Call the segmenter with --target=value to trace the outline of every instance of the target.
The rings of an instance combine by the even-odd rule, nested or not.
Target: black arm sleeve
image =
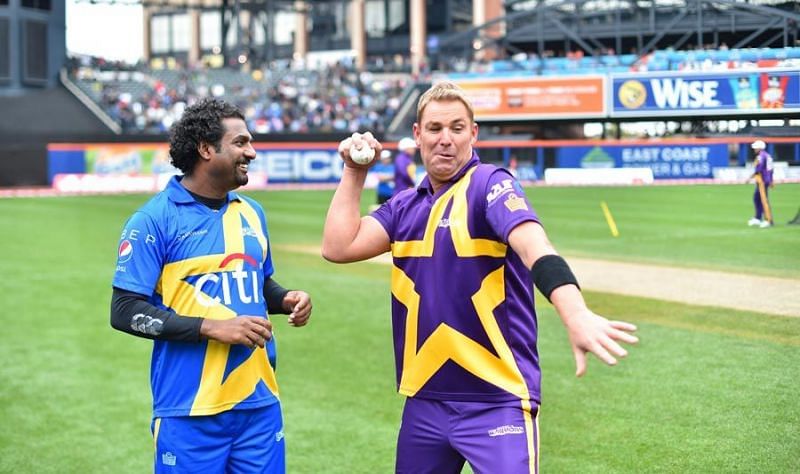
[[[188,317],[162,310],[149,303],[143,295],[114,287],[112,296],[110,322],[112,327],[122,332],[149,339],[189,342],[197,342],[201,340],[200,329],[203,319],[198,317]]]
[[[292,311],[286,311],[283,307],[283,301],[286,295],[290,291],[284,288],[270,277],[264,282],[263,292],[264,298],[267,304],[267,309],[270,314],[290,314]]]
[[[557,255],[545,255],[536,260],[531,268],[530,273],[534,284],[549,301],[552,292],[558,287],[569,284],[574,284],[580,291],[580,287],[575,276],[572,272],[566,261],[561,257]]]

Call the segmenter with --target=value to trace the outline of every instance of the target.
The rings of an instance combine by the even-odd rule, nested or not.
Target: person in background
[[[755,216],[748,221],[748,226],[758,226],[762,228],[773,226],[773,218],[768,196],[769,188],[773,186],[773,158],[766,150],[765,142],[761,140],[757,140],[750,144],[755,153],[755,169],[751,178],[755,179],[756,186],[753,196],[753,200],[755,211]]]
[[[416,184],[416,166],[414,160],[414,156],[417,148],[415,140],[406,136],[398,142],[398,150],[399,152],[395,158],[394,167],[394,187],[393,196],[398,194],[404,190],[413,188]]]
[[[517,170],[518,168],[518,160],[516,156],[517,155],[512,154],[510,157],[508,167],[507,169],[512,176],[516,179],[519,179]]]
[[[154,472],[285,473],[285,446],[282,415],[275,374],[276,348],[270,314],[287,313],[290,326],[305,326],[313,308],[307,292],[285,289],[275,281],[265,210],[256,201],[232,191],[248,182],[249,163],[257,157],[243,115],[235,106],[216,99],[205,99],[187,108],[170,130],[170,151],[173,165],[184,173],[171,178],[165,189],[151,199],[128,219],[121,234],[114,277],[110,321],[113,328],[131,335],[154,340],[151,364],[151,386],[153,401]]]
[[[427,175],[417,187],[400,192],[368,216],[360,216],[360,200],[369,165],[358,165],[349,157],[350,146],[382,148],[370,132],[356,133],[341,142],[338,149],[344,164],[341,180],[330,204],[323,232],[322,257],[338,264],[365,260],[386,252],[392,252],[391,301],[397,388],[406,398],[397,444],[395,471],[399,473],[459,473],[467,461],[475,472],[514,473],[538,473],[539,432],[538,427],[541,375],[537,345],[539,336],[534,297],[534,286],[553,304],[567,331],[576,364],[576,376],[584,375],[589,351],[609,366],[628,354],[620,343],[637,343],[634,324],[609,320],[588,309],[575,277],[565,260],[557,253],[520,185],[507,170],[481,162],[473,147],[479,136],[472,105],[462,90],[452,83],[440,82],[424,93],[419,100],[413,131]]]
[[[376,174],[378,180],[378,184],[376,188],[376,204],[381,205],[382,204],[392,197],[394,189],[394,169],[392,161],[391,151],[387,150],[383,150],[380,155],[380,161],[373,167],[371,171]]]

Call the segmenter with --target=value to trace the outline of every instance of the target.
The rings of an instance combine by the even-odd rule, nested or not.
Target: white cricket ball
[[[373,159],[375,155],[375,150],[371,147],[365,144],[361,148],[357,148],[352,144],[349,150],[351,159],[358,164],[364,165],[370,163]]]

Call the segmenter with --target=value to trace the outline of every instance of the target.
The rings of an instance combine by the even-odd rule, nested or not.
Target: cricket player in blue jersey
[[[242,113],[232,105],[212,98],[188,107],[171,129],[170,152],[172,163],[184,173],[171,179],[165,189],[134,213],[126,223],[120,239],[111,306],[111,323],[114,328],[133,335],[154,340],[151,365],[151,385],[153,400],[152,430],[155,443],[154,471],[176,473],[285,473],[285,446],[278,388],[275,377],[276,351],[269,314],[287,313],[290,326],[305,326],[313,308],[307,292],[282,288],[275,280],[266,220],[261,205],[232,191],[248,182],[248,164],[257,157]]]

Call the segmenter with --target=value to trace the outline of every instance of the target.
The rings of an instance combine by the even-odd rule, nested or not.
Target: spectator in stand
[[[405,137],[398,142],[398,154],[395,158],[394,167],[394,187],[393,196],[407,189],[415,187],[416,181],[416,165],[414,161],[417,145],[413,138]]]
[[[244,111],[247,125],[257,133],[355,131],[361,129],[369,129],[381,132],[399,109],[401,96],[407,83],[402,79],[378,79],[367,73],[359,73],[340,64],[335,64],[318,71],[297,71],[282,69],[265,69],[251,75],[229,70],[188,71],[182,70],[171,72],[144,68],[123,78],[118,75],[101,74],[100,66],[87,67],[74,72],[73,77],[127,133],[163,133],[180,117],[185,107],[207,96],[224,98]]]
[[[755,179],[756,185],[753,200],[755,211],[755,216],[748,221],[748,226],[758,226],[762,228],[773,226],[773,219],[768,197],[768,190],[773,184],[773,158],[766,150],[765,142],[761,140],[757,140],[750,145],[756,154],[755,163],[755,169],[751,178]]]

